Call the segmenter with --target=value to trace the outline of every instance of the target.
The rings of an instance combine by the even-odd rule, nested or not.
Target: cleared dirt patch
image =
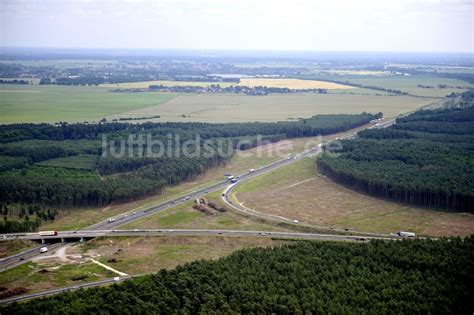
[[[239,249],[251,247],[262,247],[277,246],[288,242],[263,238],[212,237],[189,237],[177,236],[175,237],[144,237],[102,238],[91,241],[86,244],[80,249],[85,255],[100,256],[100,261],[106,263],[110,266],[117,269],[130,274],[156,272],[162,269],[170,269],[182,264],[196,260],[203,259],[216,259],[227,255]]]
[[[293,165],[287,166],[268,174],[242,184],[236,191],[236,196],[246,207],[266,213],[297,219],[304,224],[316,226],[322,226],[385,234],[401,230],[413,231],[420,235],[439,236],[467,236],[474,233],[474,215],[465,213],[456,213],[416,207],[375,198],[355,192],[335,183],[323,176],[316,174],[314,166],[314,159],[306,159]],[[316,176],[313,180],[304,181]]]
[[[91,262],[78,262],[70,263],[58,262],[56,259],[51,261],[47,261],[35,263],[36,262],[30,262],[0,273],[0,283],[8,289],[22,287],[28,290],[24,293],[33,293],[86,282],[91,282],[115,276],[115,274]]]

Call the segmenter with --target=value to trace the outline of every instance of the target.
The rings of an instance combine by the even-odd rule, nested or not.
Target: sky
[[[474,52],[474,0],[319,0],[118,0],[0,0],[0,46],[7,47],[117,48],[189,49],[256,50],[364,51],[445,52]]]

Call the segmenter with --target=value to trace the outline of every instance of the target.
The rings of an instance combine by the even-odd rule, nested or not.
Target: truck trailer
[[[56,231],[40,231],[39,234],[41,236],[54,236],[58,235],[58,232]]]
[[[400,237],[403,237],[412,238],[416,237],[416,234],[412,232],[400,231],[399,230],[396,234]]]

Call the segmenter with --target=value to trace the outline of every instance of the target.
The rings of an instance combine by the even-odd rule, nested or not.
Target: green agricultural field
[[[102,118],[113,114],[126,112],[152,106],[156,107],[174,98],[176,94],[166,93],[111,93],[108,88],[96,87],[45,86],[35,85],[1,85],[0,90],[0,123],[38,122],[50,122],[67,121],[71,122],[98,121]]]
[[[108,116],[108,120],[126,117],[146,117],[160,114],[160,118],[152,121],[176,121],[187,122],[192,121],[215,122],[278,121],[303,117],[310,117],[316,114],[336,114],[340,113],[351,114],[360,113],[365,111],[370,113],[383,112],[386,117],[394,117],[400,114],[413,111],[434,101],[433,99],[404,96],[386,96],[364,95],[334,94],[327,95],[323,94],[272,94],[264,96],[253,96],[230,94],[180,94],[180,95],[166,103],[151,107],[144,108]]]
[[[457,93],[461,93],[465,91],[464,89],[450,88],[439,88],[438,85],[443,84],[450,86],[457,87],[474,88],[474,85],[462,80],[447,78],[443,78],[425,75],[399,76],[389,75],[391,76],[367,76],[363,77],[351,76],[325,76],[323,78],[341,81],[346,81],[367,86],[375,86],[390,89],[400,90],[407,93],[419,96],[432,97],[443,97],[453,92]],[[417,85],[432,86],[435,88],[422,88]]]
[[[383,91],[373,90],[374,89],[358,88],[354,88],[350,89],[336,89],[328,91],[328,94],[342,94],[359,95],[363,95],[382,96],[394,96],[395,94]]]
[[[14,85],[8,86],[0,86],[0,123],[37,122],[50,122],[67,121],[71,122],[98,121],[104,117],[108,119],[161,116],[150,121],[176,121],[231,122],[260,121],[275,121],[307,117],[317,114],[375,112],[382,111],[388,118],[417,109],[434,101],[432,99],[403,96],[375,95],[374,91],[363,89],[340,90],[335,94],[273,94],[265,96],[254,96],[227,94],[180,94],[148,92],[144,93],[112,93],[108,87],[74,87],[66,86]],[[355,95],[343,93],[354,93]]]

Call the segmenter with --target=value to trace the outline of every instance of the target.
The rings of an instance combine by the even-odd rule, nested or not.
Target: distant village
[[[253,87],[234,85],[226,87],[222,87],[218,84],[212,84],[208,86],[175,86],[155,85],[151,85],[147,88],[120,88],[112,90],[110,92],[123,93],[154,92],[192,93],[211,93],[215,94],[220,93],[229,93],[251,95],[267,95],[271,93],[279,93],[283,94],[290,93],[309,93],[326,94],[328,93],[327,89],[318,88],[316,89],[295,89],[276,87],[257,86]]]

